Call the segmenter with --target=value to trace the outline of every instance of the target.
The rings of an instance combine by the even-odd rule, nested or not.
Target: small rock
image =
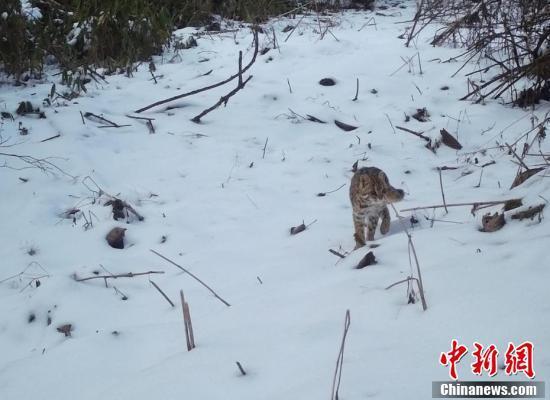
[[[319,83],[320,85],[325,86],[333,86],[337,83],[336,82],[334,79],[330,78],[324,78],[319,81]]]
[[[356,267],[356,269],[361,269],[370,265],[375,264],[376,264],[376,259],[373,252],[371,251],[369,251],[358,264]]]
[[[126,228],[115,227],[107,234],[106,239],[109,245],[114,248],[119,249],[124,249],[124,239]]]

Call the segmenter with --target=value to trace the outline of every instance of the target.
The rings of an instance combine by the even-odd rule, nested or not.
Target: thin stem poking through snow
[[[172,307],[175,307],[175,305],[170,299],[155,282],[150,279],[149,280],[149,281],[157,290],[165,299]]]
[[[446,213],[448,213],[448,211],[446,203],[444,191],[443,187],[442,178],[441,168],[437,168],[439,176],[439,180],[442,197],[443,203],[445,210]]]
[[[397,210],[391,202],[390,204],[402,226],[408,238],[409,251],[412,251],[416,266],[418,278],[417,277],[417,282],[420,294],[423,310],[426,311],[428,307],[425,298],[422,280],[420,267],[413,241],[412,242],[412,237],[406,226],[403,222],[400,215],[399,215]]]
[[[344,331],[337,360],[336,367],[333,379],[331,398],[331,400],[338,400],[339,398],[338,393],[340,385],[342,370],[343,359],[345,343],[347,335],[350,325],[350,312],[348,309],[345,316]]]

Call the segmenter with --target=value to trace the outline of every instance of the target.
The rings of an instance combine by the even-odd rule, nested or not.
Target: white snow
[[[351,327],[346,341],[340,399],[430,399],[432,381],[448,379],[448,369],[438,363],[440,353],[448,351],[453,337],[470,348],[473,342],[494,343],[503,354],[508,342],[534,342],[537,381],[550,377],[548,220],[509,221],[501,231],[480,233],[481,216],[495,207],[470,215],[470,206],[414,212],[420,222],[411,229],[424,280],[428,309],[425,313],[419,304],[407,304],[406,287],[384,288],[410,275],[407,237],[392,211],[392,229],[386,237],[376,233],[376,264],[359,271],[353,268],[370,249],[358,249],[341,261],[327,250],[352,251],[354,246],[351,210],[347,194],[352,164],[382,167],[394,186],[405,190],[406,196],[396,209],[442,204],[437,167],[459,166],[442,174],[447,203],[473,202],[523,197],[525,206],[545,203],[550,197],[550,180],[542,172],[510,191],[517,168],[513,156],[494,146],[513,142],[545,116],[547,103],[528,112],[491,101],[484,105],[457,101],[467,90],[465,71],[451,78],[461,62],[441,63],[461,50],[430,47],[430,28],[408,49],[400,38],[415,10],[411,1],[405,9],[392,7],[381,14],[349,11],[332,17],[336,23],[321,41],[315,16],[304,19],[286,43],[282,28],[299,20],[284,19],[266,24],[274,27],[280,47],[260,56],[245,76],[254,75],[246,87],[197,125],[189,120],[231,90],[236,82],[141,113],[154,119],[155,134],[149,134],[144,123],[124,116],[152,102],[217,82],[236,72],[239,49],[245,65],[253,54],[251,30],[200,36],[197,47],[179,52],[181,61],[169,54],[156,58],[156,85],[145,64],[130,78],[121,75],[107,77],[108,83],[89,83],[87,94],[68,102],[59,98],[51,108],[40,105],[58,77],[24,87],[0,86],[0,110],[14,113],[19,101],[28,100],[44,109],[48,118],[20,117],[2,120],[1,136],[22,144],[0,151],[46,157],[75,178],[45,174],[35,169],[0,169],[0,317],[0,398],[4,400],[51,399],[321,399],[329,396],[347,308],[351,313]],[[110,208],[91,201],[94,194],[81,182],[89,175],[102,189],[132,204],[146,219],[128,224],[112,219]],[[388,121],[437,138],[442,127],[458,137],[464,148],[458,152],[443,146],[433,155],[419,138],[391,127]],[[166,273],[150,276],[179,307],[171,308],[145,277],[115,279],[77,282],[71,276],[87,277],[106,270],[113,274],[161,270]],[[197,347],[189,353],[186,349],[178,291],[182,288],[189,303]],[[152,248],[195,273],[232,305],[228,308],[190,277],[150,252]],[[113,226],[127,227],[127,249],[109,248],[103,238]],[[59,217],[72,206],[94,215],[92,228],[85,230],[82,215],[75,222]],[[87,119],[83,125],[80,112],[91,112],[127,127],[106,129]],[[405,116],[425,106],[431,115],[429,122],[404,121]],[[468,354],[457,367],[461,380],[474,380]],[[317,220],[306,231],[291,237],[289,227]],[[333,124],[334,119],[360,127],[346,133]],[[68,339],[55,329],[68,322],[75,327]],[[333,77],[338,84],[325,88],[317,83],[323,77]],[[271,29],[260,35],[261,47],[270,46]],[[321,118],[326,125],[303,120],[293,113]],[[528,165],[543,164],[542,157],[526,157]],[[19,122],[30,131],[28,136],[18,137]],[[13,159],[0,157],[14,168],[25,167]],[[522,375],[510,378],[499,370],[498,380],[522,379]],[[497,164],[485,167],[479,188],[481,165],[494,160]],[[240,361],[248,375],[241,377],[235,362]],[[342,186],[347,186],[322,198],[316,195]],[[46,274],[38,288],[29,280]],[[544,154],[550,151],[546,138],[539,147]],[[358,77],[360,84],[358,100],[353,102]],[[408,226],[411,212],[401,212]],[[429,222],[425,217],[454,222]],[[129,298],[124,302],[113,286]],[[41,142],[59,133],[62,137]]]
[[[21,10],[23,15],[29,20],[37,20],[42,18],[42,14],[39,7],[33,7],[29,0],[21,0]]]

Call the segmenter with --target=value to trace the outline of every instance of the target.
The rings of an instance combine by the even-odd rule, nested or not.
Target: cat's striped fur
[[[380,232],[385,235],[389,230],[390,226],[390,215],[387,204],[402,200],[404,196],[404,191],[391,186],[385,173],[381,170],[375,167],[365,167],[357,170],[352,178],[350,188],[350,196],[353,212],[353,217],[355,232],[356,249],[365,245],[367,240],[370,241],[374,240],[375,231],[378,224],[379,219],[381,219]],[[367,235],[365,239],[365,221],[367,224]]]

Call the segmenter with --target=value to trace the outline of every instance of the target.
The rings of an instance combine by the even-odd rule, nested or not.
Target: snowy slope
[[[283,28],[298,21],[282,19],[266,24],[266,34],[260,34],[261,48],[270,46],[273,25],[280,47],[257,57],[248,86],[196,125],[190,119],[232,89],[235,82],[173,103],[140,114],[152,118],[157,133],[150,135],[144,123],[124,116],[154,101],[217,82],[236,72],[238,50],[247,64],[253,52],[251,30],[200,36],[198,47],[157,59],[158,85],[153,82],[145,65],[131,78],[111,76],[106,84],[90,84],[88,95],[44,109],[48,118],[19,117],[2,121],[1,136],[24,142],[0,152],[59,158],[50,160],[74,177],[44,174],[37,170],[0,168],[0,266],[0,398],[5,400],[48,399],[315,399],[329,398],[346,309],[351,311],[351,325],[345,351],[340,399],[430,399],[432,381],[448,379],[448,369],[438,364],[439,353],[448,350],[453,337],[470,347],[474,340],[504,350],[508,341],[535,343],[535,370],[539,381],[550,378],[549,315],[548,221],[509,221],[501,231],[480,233],[482,210],[472,217],[469,206],[415,212],[418,223],[411,230],[422,269],[429,310],[407,303],[405,286],[384,288],[410,274],[407,239],[394,214],[390,234],[382,238],[377,231],[376,265],[358,271],[354,267],[369,249],[359,249],[342,260],[327,251],[351,252],[354,246],[351,210],[347,194],[352,163],[383,168],[394,186],[405,189],[406,197],[396,208],[442,204],[437,167],[459,166],[442,174],[447,203],[523,198],[526,205],[542,204],[550,195],[550,181],[541,173],[509,191],[517,169],[512,156],[499,149],[469,154],[505,142],[512,143],[530,128],[534,117],[542,121],[547,105],[528,113],[492,102],[482,105],[456,101],[467,91],[464,75],[451,76],[461,63],[441,63],[461,50],[429,47],[427,30],[410,49],[399,39],[415,9],[408,1],[405,9],[393,7],[380,14],[347,11],[332,17],[336,24],[321,41],[316,17],[306,17],[286,43]],[[152,278],[178,306],[181,288],[191,308],[197,348],[186,351],[180,307],[171,308],[144,276],[104,281],[75,282],[73,274],[86,278],[102,267],[112,274],[164,270]],[[57,78],[20,88],[5,84],[0,87],[0,110],[13,113],[22,99],[40,104]],[[109,193],[131,203],[146,219],[129,223],[113,221],[109,206],[93,203],[88,176]],[[437,138],[442,127],[458,137],[464,148],[458,152],[444,146],[435,154],[424,148],[422,139],[393,128],[388,121]],[[196,274],[232,305],[228,308],[187,275],[149,251],[158,251]],[[127,227],[127,249],[110,249],[103,238],[113,226]],[[92,228],[85,230],[83,217],[74,221],[59,217],[72,206],[95,215]],[[91,112],[129,127],[102,128],[87,119],[83,125],[80,113]],[[424,106],[431,115],[427,123],[403,119]],[[335,119],[360,127],[351,133],[342,131],[331,122]],[[474,379],[466,359],[458,366],[461,379]],[[297,236],[289,236],[289,228],[303,222],[313,224]],[[292,111],[303,116],[310,114],[329,123],[322,125],[293,116]],[[69,323],[75,327],[70,338],[56,331],[56,327]],[[333,77],[338,84],[327,88],[316,83],[323,77]],[[478,166],[494,160],[496,164],[485,167],[479,188],[481,168],[472,164],[477,156]],[[19,122],[29,129],[28,136],[18,136]],[[234,362],[241,362],[248,375],[241,376]],[[353,101],[357,77],[360,83],[358,101]],[[38,288],[30,279],[46,274]],[[3,158],[13,167],[23,167],[16,160]],[[316,194],[339,188],[344,188],[320,198]],[[403,66],[403,58],[412,58],[412,68]],[[548,154],[550,147],[543,140],[540,149]],[[411,212],[401,212],[408,227]],[[129,298],[123,302],[112,285]],[[454,222],[427,221],[425,217]],[[59,133],[62,137],[40,142]],[[527,163],[541,163],[534,156]]]

